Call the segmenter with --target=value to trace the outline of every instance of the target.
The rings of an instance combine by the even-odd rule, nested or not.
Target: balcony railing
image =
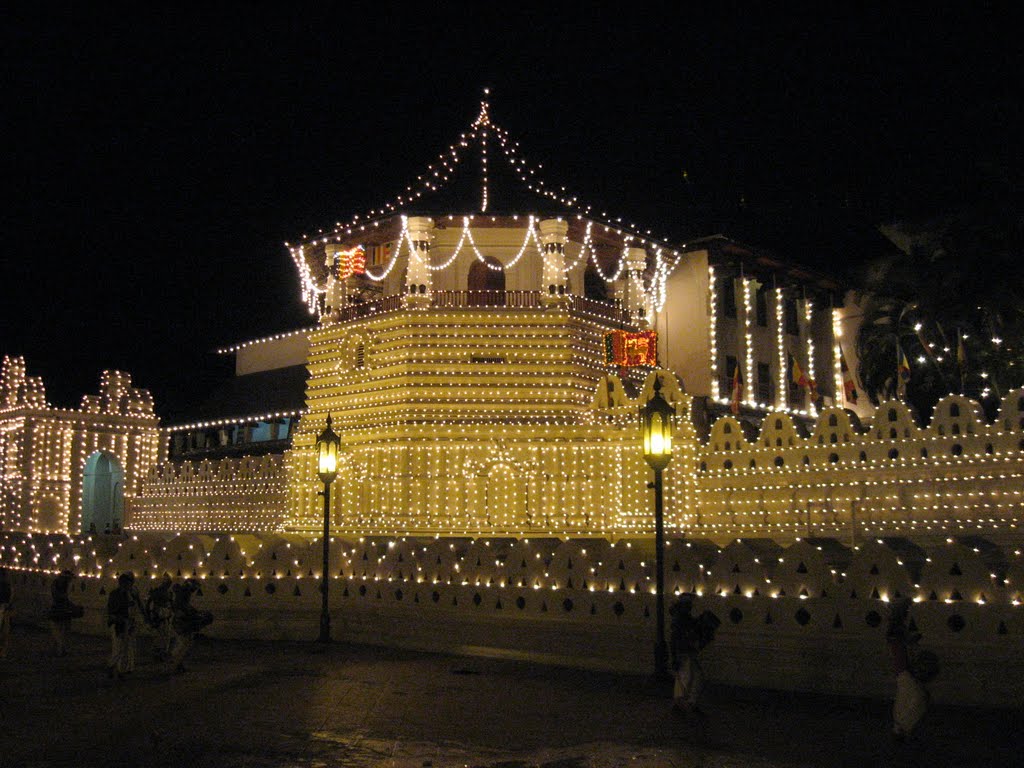
[[[433,291],[431,306],[439,308],[471,308],[484,307],[536,309],[542,306],[539,291],[534,291],[464,290],[466,291]]]
[[[466,309],[489,308],[520,309],[540,309],[544,307],[541,291],[500,291],[496,290],[466,291],[439,290],[432,292],[430,307],[442,309]],[[596,317],[617,325],[632,326],[628,315],[617,302],[599,301],[568,293],[564,298],[570,311]],[[340,310],[338,318],[339,322],[349,322],[366,317],[398,311],[406,307],[404,295],[396,294],[371,301],[348,305]]]

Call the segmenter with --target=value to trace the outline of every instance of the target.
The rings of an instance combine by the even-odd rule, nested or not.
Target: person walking
[[[49,613],[56,657],[62,657],[67,655],[67,637],[72,619],[81,618],[84,613],[83,608],[70,600],[69,591],[71,583],[76,577],[72,571],[64,569],[55,579],[51,586],[52,605]]]
[[[172,627],[172,580],[169,574],[165,573],[159,582],[148,591],[144,614],[149,625],[153,628],[157,635],[157,642],[155,654],[158,660],[165,660],[169,659],[174,635]]]
[[[11,625],[11,612],[13,600],[13,588],[10,581],[7,568],[0,567],[0,659],[4,659],[7,655]]]
[[[919,651],[917,645],[921,638],[920,634],[909,629],[908,618],[910,602],[907,598],[891,603],[886,641],[896,677],[896,686],[893,708],[893,737],[898,741],[904,741],[918,725],[928,709],[930,697],[924,683],[933,678],[938,671],[938,662],[934,654]]]
[[[175,635],[171,655],[171,663],[174,673],[181,673],[185,671],[183,660],[191,646],[197,633],[212,622],[213,614],[207,611],[200,611],[191,605],[191,597],[200,590],[199,583],[194,579],[188,579],[183,583],[174,585],[172,592],[172,627]]]
[[[127,572],[118,576],[118,585],[109,595],[107,605],[107,624],[110,629],[112,646],[110,661],[108,665],[108,676],[119,679],[133,672],[135,667],[135,643],[137,614],[141,609],[141,602],[134,585],[134,574]]]
[[[720,620],[707,610],[698,617],[692,615],[694,596],[690,592],[681,595],[670,609],[671,624],[670,637],[670,656],[675,675],[673,698],[673,708],[677,713],[703,715],[698,703],[704,684],[704,677],[699,657],[701,652],[712,640]]]

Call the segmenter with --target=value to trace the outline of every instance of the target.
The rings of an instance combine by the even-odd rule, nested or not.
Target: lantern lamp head
[[[328,414],[324,431],[318,436],[316,445],[318,464],[318,473],[322,482],[329,484],[336,478],[338,471],[338,462],[340,447],[340,438],[331,428],[332,420]]]
[[[672,459],[672,433],[675,410],[664,398],[660,392],[662,386],[660,377],[656,377],[653,386],[654,394],[640,410],[640,419],[644,456],[649,465],[656,471],[664,470]]]

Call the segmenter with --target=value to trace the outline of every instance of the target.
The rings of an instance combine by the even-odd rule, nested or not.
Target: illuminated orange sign
[[[622,367],[643,366],[655,366],[657,362],[657,331],[649,331],[632,332],[620,330],[616,330],[605,334],[604,340],[605,344],[606,362]]]

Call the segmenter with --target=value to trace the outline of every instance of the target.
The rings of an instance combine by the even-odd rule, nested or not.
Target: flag
[[[847,402],[856,404],[858,400],[858,393],[852,373],[848,366],[841,348],[840,349],[840,364],[843,382],[844,395]]]
[[[906,385],[911,377],[911,373],[909,363],[901,347],[897,346],[898,365],[897,368],[897,397],[901,400],[906,400]]]
[[[800,367],[796,359],[792,354],[788,354],[791,379],[793,383],[803,388],[810,388],[811,383]]]
[[[737,363],[734,369],[732,385],[730,410],[734,414],[738,415],[743,392],[743,384],[740,369],[740,365]]]
[[[898,374],[900,382],[905,383],[909,381],[911,377],[911,371],[908,360],[901,348],[898,348],[899,359],[898,366]]]

